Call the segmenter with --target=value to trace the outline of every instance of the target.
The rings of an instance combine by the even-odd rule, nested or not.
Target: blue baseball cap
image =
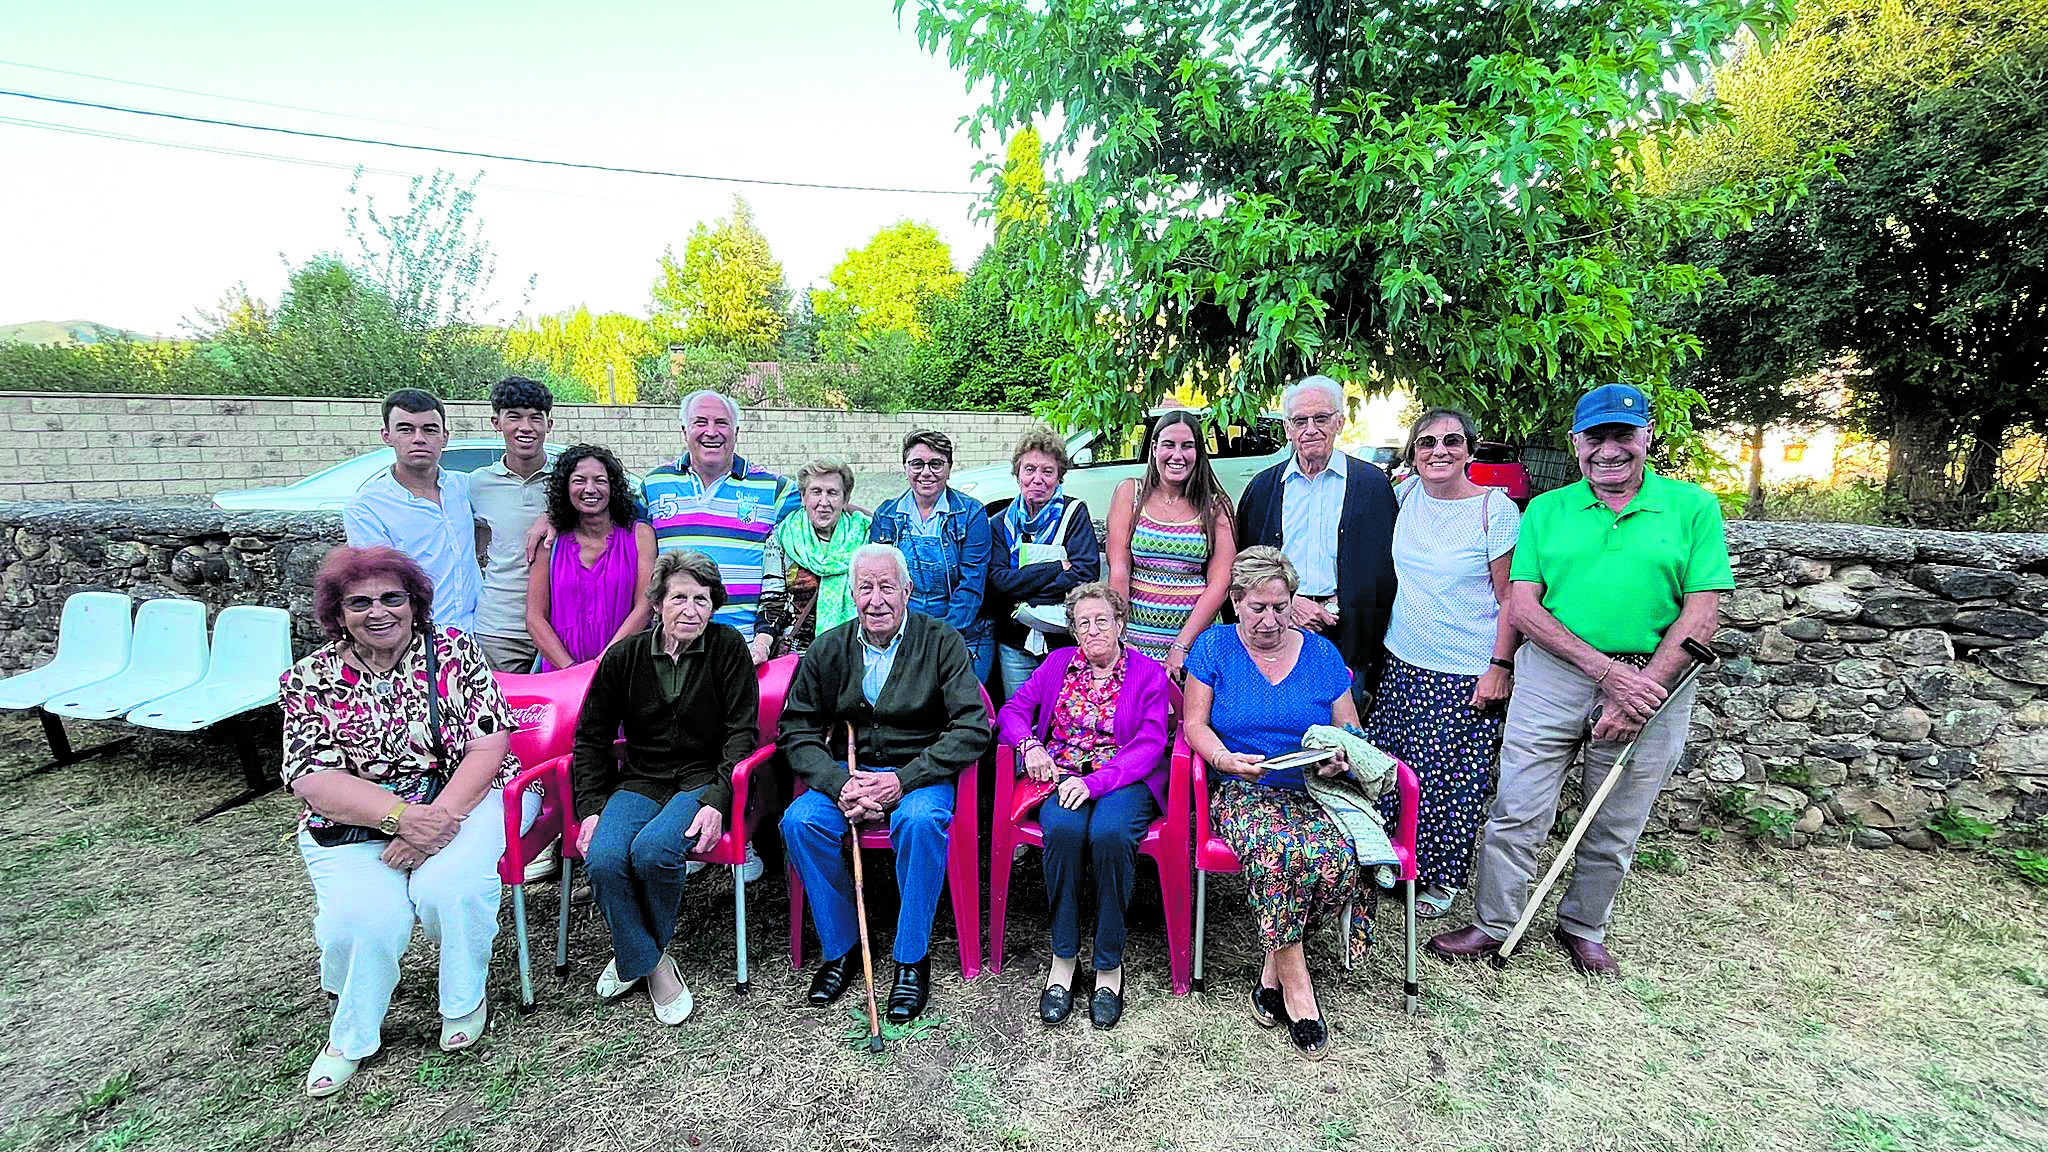
[[[1609,384],[1597,387],[1586,393],[1577,403],[1572,431],[1576,435],[1603,424],[1621,424],[1644,427],[1650,424],[1649,403],[1643,392],[1632,386],[1624,384]]]

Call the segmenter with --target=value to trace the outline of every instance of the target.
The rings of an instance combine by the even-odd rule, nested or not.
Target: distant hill
[[[0,341],[41,345],[60,345],[100,343],[123,337],[136,341],[149,342],[159,338],[145,333],[122,329],[88,320],[69,320],[60,322],[39,321],[5,325],[0,325]]]

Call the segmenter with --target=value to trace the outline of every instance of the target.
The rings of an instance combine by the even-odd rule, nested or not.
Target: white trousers
[[[363,1059],[381,1048],[381,1026],[399,977],[399,961],[410,942],[415,919],[440,949],[438,988],[440,1013],[450,1020],[468,1015],[483,1003],[502,890],[496,868],[505,848],[502,791],[494,788],[462,823],[450,843],[410,873],[386,865],[380,859],[387,841],[321,847],[302,829],[297,840],[317,897],[315,931],[320,950],[320,976],[323,989],[336,997],[328,1041],[344,1058]],[[539,796],[524,795],[522,826],[529,825],[538,813]]]

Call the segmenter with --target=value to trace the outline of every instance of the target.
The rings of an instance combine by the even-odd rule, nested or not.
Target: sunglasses
[[[1418,451],[1425,452],[1434,450],[1440,444],[1447,449],[1456,449],[1464,447],[1468,441],[1464,435],[1457,433],[1451,433],[1443,436],[1440,441],[1436,436],[1420,436],[1415,439],[1414,448]]]
[[[410,596],[402,591],[389,591],[376,597],[360,595],[342,599],[342,606],[347,612],[362,613],[369,611],[374,605],[381,605],[388,609],[397,609],[410,603]]]

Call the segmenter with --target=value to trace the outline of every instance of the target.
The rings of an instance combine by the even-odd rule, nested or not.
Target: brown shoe
[[[1462,929],[1441,933],[1428,940],[1425,945],[1426,951],[1442,959],[1453,961],[1472,961],[1497,956],[1501,943],[1475,924]]]
[[[1567,931],[1561,925],[1555,928],[1554,936],[1566,950],[1572,967],[1582,974],[1619,979],[1620,975],[1618,964],[1611,957],[1601,942],[1578,936]]]

